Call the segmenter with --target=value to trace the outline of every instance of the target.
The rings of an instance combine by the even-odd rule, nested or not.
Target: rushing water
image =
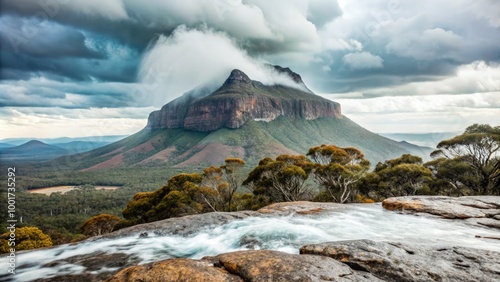
[[[500,251],[500,241],[475,237],[476,235],[500,237],[500,232],[489,229],[467,225],[462,220],[450,220],[429,216],[418,216],[383,210],[379,203],[365,205],[347,205],[342,210],[312,215],[299,215],[280,217],[252,217],[235,221],[213,228],[206,228],[187,237],[179,236],[150,236],[141,238],[137,235],[115,239],[105,239],[80,243],[75,245],[64,245],[48,249],[23,253],[17,256],[16,281],[29,281],[39,278],[67,274],[80,273],[87,270],[79,264],[63,264],[49,263],[70,258],[75,256],[102,252],[112,254],[119,252],[139,257],[141,263],[161,260],[174,257],[183,257],[196,258],[250,248],[278,250],[290,253],[298,253],[298,249],[305,244],[354,239],[370,239],[380,241],[398,241],[416,244],[420,243],[463,246]],[[7,269],[7,258],[1,257],[0,269]],[[117,270],[104,268],[98,271],[114,271]]]

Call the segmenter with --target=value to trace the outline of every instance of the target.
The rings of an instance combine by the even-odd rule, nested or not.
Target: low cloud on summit
[[[11,113],[15,112],[17,122],[21,114],[31,120],[45,110],[48,119],[57,109],[74,124],[82,121],[90,111],[76,118],[67,111],[83,109],[99,112],[105,109],[135,109],[142,113],[145,109],[156,108],[198,85],[213,81],[223,81],[234,67],[240,69],[253,79],[269,83],[292,83],[285,78],[262,67],[267,63],[288,67],[300,74],[308,87],[315,92],[343,104],[344,113],[372,131],[414,131],[404,123],[414,108],[401,106],[416,100],[442,106],[439,111],[434,107],[418,110],[424,124],[414,128],[419,131],[460,131],[471,123],[485,120],[479,110],[488,115],[499,115],[498,98],[500,94],[499,75],[500,2],[492,0],[448,1],[317,0],[270,1],[260,0],[205,0],[165,1],[112,0],[106,1],[84,0],[1,0],[0,58],[2,62],[0,74],[0,111],[2,128],[8,128],[5,138],[23,135],[29,125],[15,124]],[[393,110],[399,114],[397,122],[390,122],[391,127],[379,126]],[[127,110],[122,118],[130,118],[139,130],[146,117],[131,116]],[[363,125],[369,115],[372,122]],[[472,103],[459,103],[454,101],[476,101]]]

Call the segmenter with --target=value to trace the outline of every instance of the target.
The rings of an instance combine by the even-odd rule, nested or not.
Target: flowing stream
[[[60,275],[81,273],[89,270],[75,262],[71,263],[66,262],[72,257],[93,254],[97,255],[123,253],[137,258],[138,264],[178,257],[200,258],[238,250],[251,249],[266,249],[297,253],[300,247],[305,244],[354,239],[369,239],[379,241],[397,241],[415,244],[433,244],[462,246],[500,251],[500,240],[476,238],[476,235],[498,237],[500,233],[495,230],[467,225],[461,220],[450,220],[424,215],[419,216],[384,210],[380,204],[351,204],[340,210],[310,215],[298,215],[279,217],[253,217],[234,221],[215,227],[202,229],[198,232],[189,236],[150,236],[140,239],[139,234],[115,239],[103,239],[71,245],[63,245],[52,248],[18,254],[15,281],[31,281],[39,278]],[[1,256],[0,269],[8,269],[8,259]],[[104,267],[99,270],[94,270],[90,273],[113,272],[117,270]],[[7,278],[0,275],[0,281]],[[56,261],[67,261],[62,264]]]

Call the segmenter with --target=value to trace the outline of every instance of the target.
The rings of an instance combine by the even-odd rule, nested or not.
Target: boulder
[[[260,250],[256,251],[239,251],[206,258],[201,260],[179,259],[171,259],[139,266],[130,267],[119,272],[109,279],[108,282],[137,281],[230,281],[305,281],[382,281],[369,273],[352,269],[347,265],[336,260],[325,256],[291,254],[275,251]]]
[[[389,210],[398,210],[431,214],[450,219],[468,219],[468,223],[496,228],[500,227],[499,217],[500,213],[500,197],[496,196],[475,196],[457,197],[435,196],[411,196],[407,197],[395,197],[386,199],[382,202],[382,206]]]
[[[219,265],[229,272],[239,276],[245,281],[347,281],[381,281],[370,274],[351,269],[346,265],[328,257],[311,255],[298,255],[266,250],[260,250],[258,251],[242,251],[223,254],[216,257],[219,262]]]
[[[106,281],[111,282],[141,282],[145,281],[180,282],[189,282],[193,281],[200,282],[243,282],[244,280],[237,276],[229,273],[222,268],[214,267],[214,265],[208,261],[204,260],[178,259],[171,259],[127,268],[119,272]]]

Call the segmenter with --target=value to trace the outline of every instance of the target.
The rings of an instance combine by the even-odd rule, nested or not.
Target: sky
[[[222,83],[234,67],[242,70],[253,79],[269,84],[285,84],[289,82],[262,66],[269,63],[290,68],[301,75],[307,86],[317,94],[340,103],[344,114],[369,130],[380,133],[460,132],[473,123],[500,124],[500,1],[492,0],[424,0],[420,1],[378,0],[188,0],[178,1],[156,0],[145,1],[137,0],[1,0],[0,5],[0,138],[29,137],[45,138],[66,136],[70,137],[132,134],[145,127],[149,113],[195,87],[209,83]]]

